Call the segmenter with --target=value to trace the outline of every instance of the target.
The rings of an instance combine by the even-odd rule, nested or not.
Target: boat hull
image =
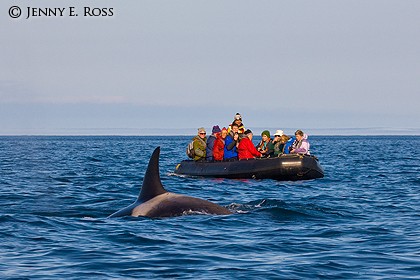
[[[209,177],[222,178],[245,179],[263,179],[290,180],[294,181],[299,180],[306,180],[320,178],[324,177],[324,170],[320,165],[317,158],[313,156],[299,155],[281,155],[283,156],[272,158],[257,159],[226,161],[213,161],[215,162],[201,161],[185,160],[178,164],[175,170],[175,174],[190,176]]]

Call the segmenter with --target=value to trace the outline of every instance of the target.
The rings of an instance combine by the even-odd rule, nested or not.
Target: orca
[[[145,174],[139,196],[136,201],[132,204],[110,215],[108,218],[127,216],[156,218],[180,216],[186,214],[205,214],[228,215],[233,213],[224,207],[203,199],[193,197],[169,192],[165,190],[161,182],[159,171],[159,161],[160,147],[157,147],[152,154]]]

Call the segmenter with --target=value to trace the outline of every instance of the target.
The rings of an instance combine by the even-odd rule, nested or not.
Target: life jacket
[[[238,128],[238,134],[242,135],[243,134],[244,134],[246,130],[243,124],[241,122],[241,124]],[[232,125],[231,123],[228,127],[228,133],[230,133],[232,129]]]
[[[285,143],[284,148],[284,152],[282,153],[286,154],[290,154],[290,148],[293,144],[296,139],[293,137],[292,137]]]

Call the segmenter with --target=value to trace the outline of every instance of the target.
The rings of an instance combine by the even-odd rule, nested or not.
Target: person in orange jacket
[[[252,142],[252,138],[253,136],[252,131],[248,129],[244,132],[245,136],[240,142],[238,148],[238,156],[240,160],[243,159],[250,159],[258,157],[261,157],[261,153],[255,148]]]

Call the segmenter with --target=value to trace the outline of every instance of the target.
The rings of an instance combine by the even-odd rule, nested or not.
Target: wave
[[[292,219],[295,218],[305,218],[322,219],[327,218],[332,215],[335,216],[344,216],[337,211],[333,209],[322,207],[317,206],[313,204],[306,204],[286,203],[285,201],[274,199],[263,199],[259,200],[255,200],[244,204],[233,203],[227,206],[227,208],[238,214],[251,213],[255,213],[268,214],[277,217]]]

